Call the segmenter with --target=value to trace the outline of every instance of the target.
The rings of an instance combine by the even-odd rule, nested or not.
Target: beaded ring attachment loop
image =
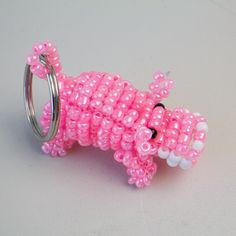
[[[41,54],[40,56],[39,54],[39,60],[41,64],[48,68],[49,72],[48,74],[47,72],[47,79],[50,93],[51,111],[50,126],[48,131],[47,134],[44,134],[41,129],[39,125],[35,115],[35,111],[33,101],[32,90],[32,86],[33,74],[30,69],[30,65],[26,64],[25,68],[24,81],[24,100],[27,117],[36,137],[42,141],[48,141],[54,138],[58,130],[59,123],[60,119],[60,108],[59,89],[56,74],[53,67],[47,60],[45,55]]]

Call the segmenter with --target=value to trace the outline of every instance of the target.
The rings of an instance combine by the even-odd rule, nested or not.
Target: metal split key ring
[[[42,141],[48,141],[54,138],[57,132],[59,124],[60,118],[60,108],[59,89],[56,74],[53,67],[47,60],[45,55],[41,54],[39,57],[40,62],[46,67],[48,68],[49,72],[47,75],[47,80],[49,88],[50,96],[51,115],[50,120],[50,126],[48,131],[45,135],[44,133],[40,127],[40,126],[36,118],[34,106],[33,101],[32,85],[33,79],[33,74],[30,69],[30,65],[26,64],[25,68],[24,81],[24,100],[27,117],[36,137]]]

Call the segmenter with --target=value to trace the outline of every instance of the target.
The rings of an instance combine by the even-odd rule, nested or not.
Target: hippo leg
[[[145,157],[145,159],[140,157],[136,152],[120,150],[119,150],[115,152],[114,157],[115,160],[121,163],[127,168],[127,172],[130,177],[129,178],[128,183],[131,184],[135,184],[137,187],[142,188],[150,184],[151,181],[156,172],[157,168],[157,166],[153,159],[153,156],[149,156]]]
[[[156,173],[157,169],[157,165],[156,164],[153,160],[153,156],[147,156],[144,161],[142,158],[138,157],[135,160],[134,158],[130,167],[127,167],[127,172],[130,176],[129,181],[128,179],[129,184],[135,184],[138,188],[142,188],[149,185],[153,177]]]
[[[41,147],[44,153],[49,154],[54,157],[55,156],[64,156],[67,154],[67,150],[71,148],[75,140],[69,139],[65,128],[65,113],[64,116],[61,114],[60,122],[56,136],[51,140],[47,142],[44,142]],[[47,103],[44,108],[43,113],[43,114],[40,120],[42,127],[43,131],[46,133],[48,130],[50,123],[50,118],[51,114],[50,107],[50,103]]]

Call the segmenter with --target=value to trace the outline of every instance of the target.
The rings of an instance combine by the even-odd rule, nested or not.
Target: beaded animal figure
[[[134,184],[140,188],[149,185],[157,170],[157,166],[154,159],[158,157],[166,160],[167,164],[171,167],[179,166],[183,169],[187,169],[193,166],[197,161],[200,154],[203,150],[208,128],[205,118],[198,113],[191,113],[187,110],[179,107],[172,110],[168,109],[160,102],[169,95],[169,92],[173,86],[173,81],[161,72],[154,73],[154,80],[149,86],[150,91],[141,91],[133,87],[129,82],[122,80],[119,75],[100,72],[85,72],[75,77],[65,75],[61,71],[61,66],[57,49],[49,42],[34,45],[33,52],[28,58],[27,62],[30,66],[31,72],[40,78],[45,79],[48,72],[47,68],[39,62],[39,55],[43,54],[55,70],[59,86],[61,107],[60,108],[60,121],[58,131],[54,139],[43,143],[42,148],[43,152],[52,156],[64,156],[74,143],[78,143],[82,146],[87,146],[92,145],[103,150],[114,149],[114,159],[126,166],[129,177],[128,184]],[[48,131],[50,123],[50,102],[44,106],[43,114],[40,120],[44,133]]]

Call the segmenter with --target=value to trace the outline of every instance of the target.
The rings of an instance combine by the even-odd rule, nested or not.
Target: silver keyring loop
[[[40,62],[49,69],[49,73],[47,74],[47,78],[49,89],[50,94],[51,110],[50,126],[47,134],[44,134],[40,127],[36,118],[34,106],[33,101],[32,90],[32,86],[33,74],[30,69],[30,65],[26,64],[24,78],[24,100],[27,117],[36,137],[42,141],[48,141],[54,138],[57,133],[60,119],[60,108],[59,89],[55,72],[53,66],[50,65],[46,59],[46,58],[43,54],[39,56],[39,58]]]

